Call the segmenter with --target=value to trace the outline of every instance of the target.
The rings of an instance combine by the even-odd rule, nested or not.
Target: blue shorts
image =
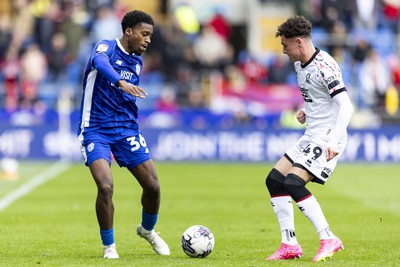
[[[90,166],[92,162],[98,159],[106,159],[111,165],[111,151],[114,157],[114,158],[120,167],[127,167],[129,170],[152,158],[151,155],[147,147],[146,142],[142,135],[135,130],[119,127],[121,128],[100,129],[102,128],[90,129],[86,128],[83,133],[83,137],[81,149],[86,165]]]

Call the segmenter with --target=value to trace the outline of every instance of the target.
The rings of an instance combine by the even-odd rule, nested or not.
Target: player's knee
[[[273,168],[268,175],[265,182],[269,192],[271,196],[276,195],[283,195],[288,194],[287,190],[284,187],[284,182],[285,178],[283,174],[278,171],[277,169]]]
[[[150,178],[152,179],[148,179],[143,185],[143,190],[149,192],[147,193],[156,194],[160,194],[160,185],[157,178]]]
[[[305,187],[306,183],[302,178],[301,178],[295,174],[291,173],[289,173],[286,177],[285,181],[284,182],[284,186],[287,191],[296,202],[310,195],[312,193]]]
[[[113,184],[111,183],[101,183],[99,184],[98,185],[98,191],[100,196],[104,199],[111,199],[113,195]]]

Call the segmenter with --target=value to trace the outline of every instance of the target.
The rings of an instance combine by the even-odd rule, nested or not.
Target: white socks
[[[284,196],[278,197],[271,198],[271,203],[275,214],[278,220],[281,231],[282,243],[293,245],[298,243],[295,235],[294,220],[294,212],[293,207],[292,200],[290,196]],[[327,221],[318,202],[312,194],[311,196],[297,203],[296,203],[298,207],[302,212],[310,221],[314,226],[321,240],[322,239],[333,239],[336,237],[330,229]]]
[[[271,203],[274,211],[279,223],[281,231],[282,239],[282,243],[293,245],[298,243],[295,235],[294,226],[294,212],[293,207],[292,200],[290,196],[283,196],[281,197],[277,197],[271,198]]]
[[[311,196],[297,203],[298,208],[302,211],[302,212],[311,222],[314,226],[316,230],[319,235],[320,239],[331,239],[335,238],[335,236],[330,229],[327,221],[318,202],[315,197],[312,195]]]

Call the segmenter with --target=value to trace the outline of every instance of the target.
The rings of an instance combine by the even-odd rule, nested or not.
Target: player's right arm
[[[101,74],[105,77],[112,83],[118,87],[123,91],[133,96],[141,98],[145,98],[147,94],[142,88],[133,84],[129,83],[123,79],[121,77],[117,72],[112,66],[109,61],[109,57],[107,53],[109,49],[108,45],[104,43],[99,43],[96,47],[96,51],[94,55],[92,61],[92,66]]]

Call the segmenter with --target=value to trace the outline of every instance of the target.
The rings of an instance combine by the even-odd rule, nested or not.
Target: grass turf
[[[263,164],[199,164],[157,163],[159,177],[162,188],[162,201],[159,219],[156,229],[170,246],[171,256],[157,256],[145,241],[136,236],[135,230],[140,221],[141,209],[140,200],[141,188],[125,169],[113,166],[115,181],[114,203],[115,207],[115,235],[120,260],[102,260],[102,251],[94,208],[96,188],[87,168],[81,165],[73,165],[66,171],[17,201],[0,213],[0,266],[199,266],[316,266],[311,262],[320,244],[312,224],[295,208],[297,238],[304,249],[302,260],[267,262],[263,260],[278,248],[280,241],[279,226],[270,206],[264,180],[272,165]],[[320,264],[330,266],[400,266],[400,222],[399,165],[340,164],[325,187],[311,183],[308,187],[318,199],[332,229],[344,242],[345,250],[339,252],[329,261]],[[180,236],[186,228],[195,224],[202,224],[211,229],[215,236],[216,243],[214,251],[205,259],[193,259],[186,256],[180,248]],[[0,199],[36,174],[45,170],[48,164],[21,163],[19,181],[0,181]]]

